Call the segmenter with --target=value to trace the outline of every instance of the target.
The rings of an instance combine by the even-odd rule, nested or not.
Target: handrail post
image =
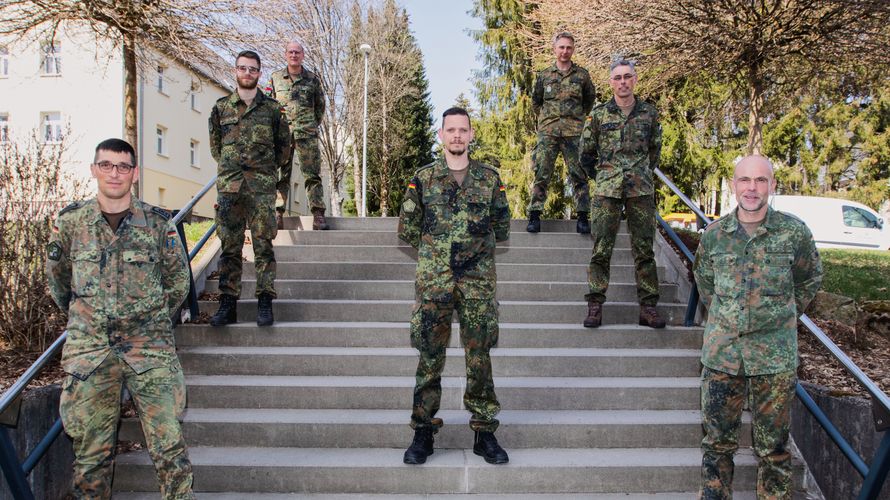
[[[6,479],[7,484],[12,495],[15,500],[34,500],[34,496],[22,467],[18,459],[17,453],[9,435],[8,429],[4,426],[0,426],[0,467]]]
[[[683,325],[689,327],[694,325],[695,318],[699,300],[699,294],[695,280],[692,280],[692,288],[689,296],[686,313]]]
[[[876,500],[881,491],[890,470],[890,432],[885,432],[881,443],[878,450],[875,455],[870,466],[868,475],[865,477],[857,500]]]
[[[187,257],[188,263],[187,267],[189,274],[189,290],[187,300],[189,310],[190,318],[196,319],[199,313],[197,297],[194,279],[192,272],[190,260],[188,257],[189,253],[187,239],[184,230],[184,222],[182,217],[179,217],[176,226],[177,231],[180,237],[183,246],[182,250]],[[181,304],[176,310],[171,312],[174,316],[173,321],[174,325],[181,323],[181,316],[179,313],[182,307]],[[180,213],[178,209],[173,211],[175,217]]]

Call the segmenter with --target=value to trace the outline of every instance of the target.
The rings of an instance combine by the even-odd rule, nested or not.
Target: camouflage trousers
[[[528,211],[543,211],[547,196],[547,189],[551,178],[554,172],[557,155],[561,152],[567,166],[569,178],[573,188],[573,199],[576,212],[590,212],[590,200],[588,180],[589,176],[581,167],[579,155],[579,136],[560,137],[543,134],[537,134],[537,143],[532,155],[533,168],[535,174]]]
[[[416,375],[411,422],[411,428],[432,427],[435,431],[442,425],[441,420],[434,418],[440,407],[442,389],[441,378],[446,358],[446,349],[450,342],[453,311],[457,310],[460,326],[460,338],[465,352],[466,372],[466,386],[463,402],[472,415],[469,425],[473,430],[495,432],[499,423],[495,416],[499,413],[500,405],[495,394],[489,350],[496,345],[499,333],[497,303],[494,299],[466,299],[456,293],[452,301],[436,301],[420,299],[416,302],[410,325],[412,347],[418,349],[420,354]]]
[[[294,140],[294,163],[297,164],[305,179],[304,183],[310,210],[320,209],[325,210],[325,200],[322,180],[320,175],[321,163],[319,145],[317,136],[308,138],[299,138]]]
[[[610,264],[616,238],[619,228],[622,204],[625,209],[631,240],[631,249],[634,261],[638,300],[641,305],[656,305],[659,299],[659,284],[653,248],[655,229],[655,211],[654,196],[649,195],[622,199],[599,196],[594,197],[591,218],[591,233],[594,240],[593,248],[588,270],[589,293],[585,296],[586,300],[604,304],[610,277]]]
[[[275,296],[274,282],[276,271],[276,262],[272,242],[277,234],[274,206],[276,197],[275,193],[259,194],[243,190],[238,193],[219,193],[216,211],[216,220],[222,248],[218,266],[219,274],[219,293],[241,297],[242,253],[244,242],[244,229],[246,223],[251,230],[251,240],[255,256],[256,275],[257,279],[256,296],[265,293]]]
[[[705,367],[701,376],[701,397],[702,419],[705,434],[701,446],[703,452],[701,498],[709,500],[727,500],[732,498],[732,485],[734,468],[733,457],[738,447],[739,434],[743,405],[747,393],[752,419],[753,449],[758,458],[757,477],[757,499],[792,499],[791,455],[788,449],[790,425],[790,411],[794,398],[797,379],[795,371],[789,371],[776,374],[752,376],[728,374]]]
[[[60,405],[60,413],[64,428],[71,438],[75,455],[73,493],[76,499],[111,499],[114,457],[120,413],[122,385],[126,385],[133,399],[145,438],[149,455],[155,466],[158,481],[163,499],[192,499],[192,468],[178,418],[185,409],[186,398],[184,377],[178,359],[174,358],[169,367],[153,368],[139,375],[122,360],[111,353],[85,381],[68,374],[63,384]]]

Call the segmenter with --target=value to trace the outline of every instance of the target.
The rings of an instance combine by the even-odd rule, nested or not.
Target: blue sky
[[[472,102],[475,102],[470,80],[473,70],[482,67],[476,60],[477,52],[476,44],[467,32],[468,28],[474,30],[482,28],[481,20],[473,17],[468,13],[472,9],[473,0],[399,0],[400,4],[406,8],[410,18],[412,29],[424,57],[424,62],[429,82],[430,98],[435,108],[434,113],[437,129],[442,112],[453,104],[457,96],[463,91]]]

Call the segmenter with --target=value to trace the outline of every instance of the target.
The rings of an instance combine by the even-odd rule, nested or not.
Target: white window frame
[[[155,143],[156,147],[156,153],[160,156],[164,157],[168,157],[168,153],[167,128],[157,124],[156,129],[156,139]]]
[[[158,64],[156,67],[156,86],[157,90],[160,94],[167,95],[165,74],[167,69],[165,65]]]
[[[0,46],[0,78],[7,78],[9,75],[9,46]]]
[[[62,116],[61,112],[53,111],[48,112],[42,112],[40,116],[41,138],[44,143],[49,144],[56,144],[61,143],[63,138],[62,125]]]
[[[200,107],[199,96],[198,92],[199,86],[198,82],[192,81],[190,88],[189,98],[190,102],[190,107],[192,110],[200,113]]]
[[[62,53],[61,42],[56,39],[51,41],[46,41],[41,44],[40,61],[41,75],[51,77],[61,76],[62,72],[61,68],[62,58]]]
[[[9,142],[9,114],[4,112],[5,113],[0,113],[0,144],[3,144]]]
[[[190,166],[199,170],[200,166],[200,146],[199,141],[191,138],[189,145],[189,152]]]

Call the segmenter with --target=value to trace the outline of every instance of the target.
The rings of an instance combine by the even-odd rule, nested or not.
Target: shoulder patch
[[[499,176],[499,170],[496,168],[490,165],[483,163],[480,162],[479,165],[480,166],[484,169],[488,170]]]
[[[85,204],[81,201],[76,201],[66,206],[66,207],[60,210],[58,215],[60,216],[66,213],[76,209],[80,208]]]
[[[169,220],[172,216],[171,212],[162,208],[158,207],[152,206],[150,211],[160,216],[165,220]]]
[[[216,103],[221,103],[225,101],[231,97],[231,93],[230,95],[224,96],[218,99],[217,99]]]
[[[415,176],[426,170],[430,169],[436,165],[436,162],[432,162],[419,168],[415,171]]]

